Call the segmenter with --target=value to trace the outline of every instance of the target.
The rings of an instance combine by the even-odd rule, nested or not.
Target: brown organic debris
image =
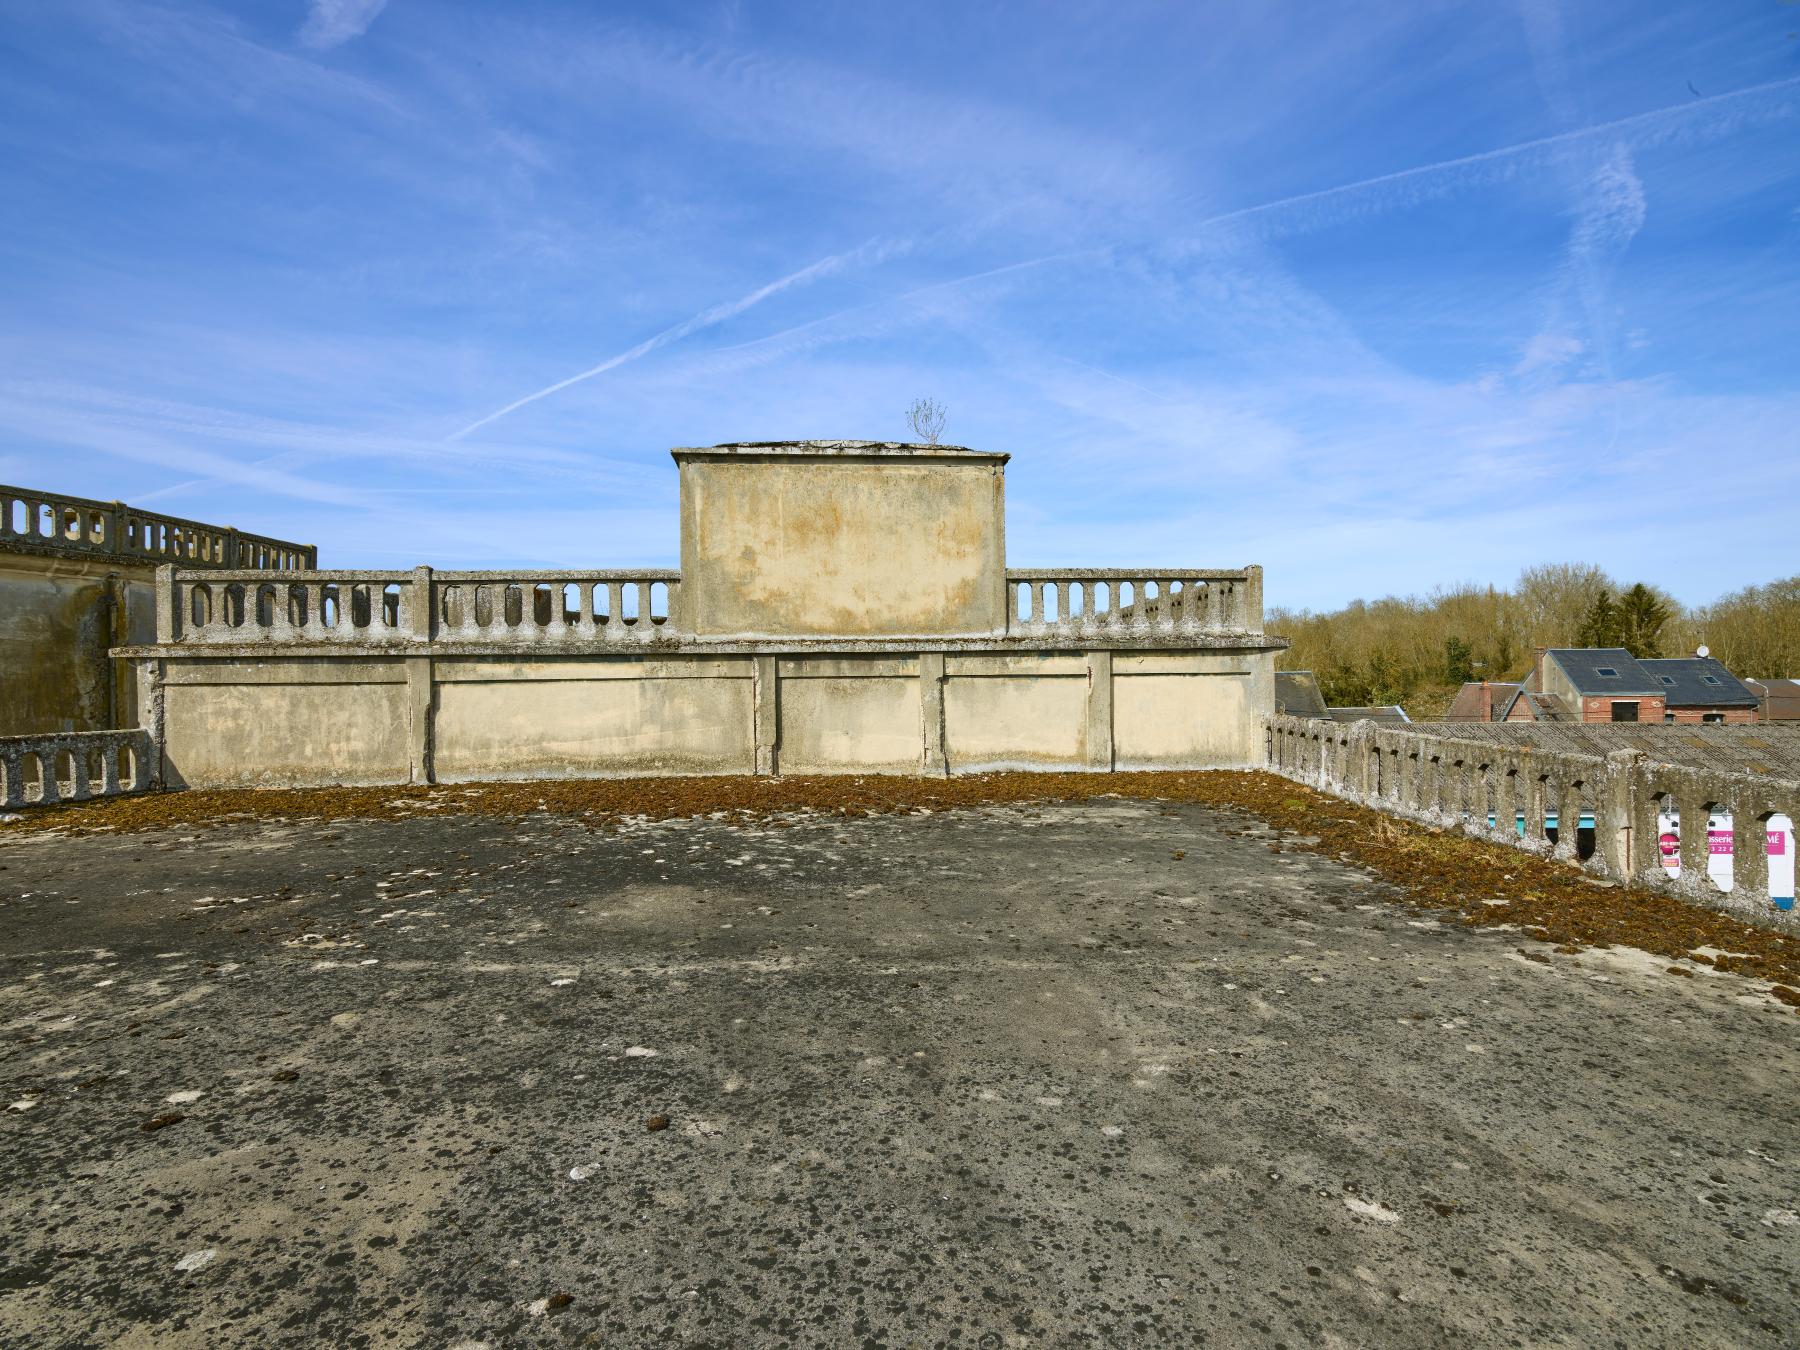
[[[145,1133],[154,1132],[183,1121],[185,1117],[182,1113],[174,1112],[164,1112],[144,1121],[137,1127]]]
[[[670,1120],[668,1116],[661,1114],[657,1114],[649,1117],[644,1124],[648,1132],[656,1132],[665,1130],[670,1126]]]

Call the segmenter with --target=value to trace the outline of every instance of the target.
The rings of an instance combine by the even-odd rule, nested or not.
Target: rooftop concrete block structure
[[[673,450],[680,474],[683,618],[695,636],[768,635],[821,637],[996,636],[1005,630],[1004,466],[1010,456],[951,447],[836,440],[799,443],[757,442]]]
[[[1261,761],[1263,719],[1273,711],[1273,658],[1285,643],[1263,634],[1261,568],[1007,569],[1004,540],[1004,455],[948,447],[855,441],[738,443],[673,451],[680,484],[680,570],[370,571],[160,570],[155,639],[119,649],[142,673],[143,713],[170,785],[385,783],[677,773],[959,773],[1004,768],[1239,768]]]

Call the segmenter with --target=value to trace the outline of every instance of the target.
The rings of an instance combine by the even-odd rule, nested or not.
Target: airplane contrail
[[[1293,206],[1322,201],[1384,185],[1400,183],[1449,170],[1474,166],[1627,129],[1664,118],[1679,119],[1699,109],[1772,91],[1800,86],[1800,77],[1790,77],[1661,108],[1504,147],[1497,148],[1228,211],[1197,222],[1197,230]]]
[[[829,256],[732,301],[709,308],[588,369],[525,396],[485,416],[445,438],[451,441],[459,440],[525,406],[628,363],[696,331],[723,322],[783,290],[832,273],[871,254],[877,262],[907,247],[904,241],[871,241],[860,248]]]

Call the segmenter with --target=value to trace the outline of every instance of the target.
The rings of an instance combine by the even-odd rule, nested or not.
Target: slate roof
[[[1334,707],[1326,709],[1326,715],[1333,721],[1346,723],[1366,720],[1386,724],[1410,724],[1410,719],[1400,705],[1386,706],[1350,707]]]
[[[1274,695],[1277,714],[1321,719],[1327,715],[1327,709],[1315,676],[1312,671],[1276,671]]]
[[[1581,696],[1661,696],[1666,687],[1648,671],[1628,650],[1622,648],[1551,649],[1546,652],[1546,658],[1555,662]],[[1607,669],[1615,673],[1609,676],[1599,673]]]
[[[1714,657],[1687,657],[1666,659],[1646,659],[1638,663],[1660,683],[1667,707],[1757,707],[1759,702],[1758,695],[1735,677]]]

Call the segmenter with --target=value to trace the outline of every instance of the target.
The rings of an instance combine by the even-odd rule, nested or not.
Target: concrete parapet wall
[[[1770,901],[1766,822],[1776,814],[1800,822],[1800,780],[1747,771],[1731,772],[1660,762],[1640,749],[1626,748],[1599,754],[1480,737],[1276,716],[1267,720],[1265,754],[1268,768],[1291,779],[1383,812],[1510,845],[1582,866],[1597,876],[1662,889],[1757,922],[1800,931],[1800,912],[1777,909]],[[1709,816],[1731,814],[1732,888],[1723,891],[1709,878]],[[1659,814],[1672,806],[1679,817],[1679,876],[1672,876],[1659,846]],[[1581,816],[1593,818],[1593,853],[1583,859],[1578,841]],[[1550,815],[1558,821],[1554,842],[1545,829]]]
[[[307,786],[690,773],[969,773],[1004,767],[1062,769],[1250,767],[1259,760],[1261,717],[1272,707],[1273,647],[1148,652],[828,651],[718,654],[704,650],[505,658],[413,652],[280,656],[186,654],[141,661],[161,735],[164,772],[170,786]]]

